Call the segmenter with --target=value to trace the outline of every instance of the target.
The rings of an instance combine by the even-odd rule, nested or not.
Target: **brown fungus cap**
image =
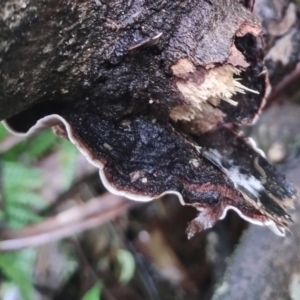
[[[17,134],[31,134],[46,127],[54,126],[57,133],[68,138],[100,171],[101,179],[109,191],[135,200],[148,201],[169,193],[176,194],[183,204],[191,205],[199,210],[199,217],[189,225],[188,232],[190,237],[197,231],[211,227],[231,209],[235,210],[245,219],[255,224],[271,226],[281,235],[290,220],[284,210],[295,191],[276,170],[249,143],[222,127],[225,122],[236,124],[251,123],[260,111],[268,91],[268,79],[263,62],[260,24],[246,7],[237,0],[187,1],[139,1],[115,0],[104,4],[100,1],[83,1],[71,4],[67,1],[47,1],[29,0],[26,9],[12,12],[19,15],[19,24],[10,28],[3,18],[0,27],[12,43],[7,50],[0,49],[2,78],[0,84],[5,93],[0,94],[1,102],[7,105],[13,102],[18,104],[19,112],[5,120],[6,127]]]

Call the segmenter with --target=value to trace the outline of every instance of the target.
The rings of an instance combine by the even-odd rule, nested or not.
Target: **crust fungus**
[[[244,139],[228,129],[225,124],[251,124],[259,113],[269,90],[267,71],[264,66],[260,24],[248,8],[253,1],[221,0],[201,1],[197,0],[187,1],[178,0],[170,1],[82,1],[78,2],[29,0],[25,9],[18,13],[22,34],[19,27],[9,27],[3,18],[0,27],[12,41],[6,50],[0,49],[2,77],[0,87],[5,93],[0,96],[1,103],[18,102],[19,113],[13,114],[3,122],[14,134],[29,135],[51,125],[59,136],[66,137],[85,155],[88,161],[99,168],[102,182],[110,192],[138,201],[148,201],[169,193],[177,195],[182,204],[193,206],[199,211],[199,216],[189,224],[187,231],[189,238],[196,232],[211,227],[231,209],[251,223],[269,226],[282,235],[291,217],[285,212],[295,192],[285,179],[264,157],[249,140]],[[32,21],[36,10],[40,14]]]

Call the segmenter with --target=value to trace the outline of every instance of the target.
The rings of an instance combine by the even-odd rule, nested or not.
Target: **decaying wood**
[[[251,226],[244,236],[232,257],[229,261],[227,271],[223,280],[218,284],[213,300],[229,300],[246,299],[260,300],[283,299],[298,299],[299,293],[300,255],[299,251],[300,239],[300,213],[299,198],[298,196],[295,207],[295,211],[292,212],[293,223],[287,236],[283,239],[275,236],[263,228]],[[271,107],[261,119],[254,132],[257,139],[261,141],[261,145],[266,149],[271,149],[275,145],[282,144],[285,150],[280,169],[284,169],[299,191],[300,184],[299,167],[300,163],[299,156],[299,139],[295,134],[299,129],[299,115],[300,111],[299,106],[293,105],[289,105],[281,107]],[[278,120],[274,125],[274,119]]]
[[[212,226],[229,206],[237,207],[240,213],[260,224],[276,222],[280,232],[290,221],[286,210],[294,191],[281,175],[270,165],[252,145],[222,126],[227,122],[237,125],[250,124],[260,111],[270,90],[269,79],[274,88],[300,61],[300,26],[298,5],[288,0],[243,0],[185,0],[163,1],[123,0],[72,1],[5,0],[0,2],[0,119],[8,119],[7,123],[15,132],[26,133],[42,118],[54,114],[62,118],[50,121],[58,134],[71,140],[93,162],[97,161],[104,179],[110,183],[114,191],[142,197],[155,198],[170,190],[182,196],[185,204],[192,205],[201,211],[199,217],[189,225],[188,233],[191,237],[195,232]],[[289,298],[298,289],[299,239],[298,204],[296,210],[293,216],[295,222],[285,241],[260,228],[252,227],[246,235],[231,261],[227,275],[215,294],[215,299],[262,299]],[[106,222],[130,205],[118,196],[103,205],[96,199],[85,205],[75,219],[73,213],[66,227],[56,221],[71,216],[66,213],[30,229],[18,240],[14,232],[6,232],[8,240],[0,242],[0,250],[14,249],[41,243],[41,236],[46,241],[57,239]],[[245,186],[238,186],[234,180],[236,173],[259,184],[259,194],[253,196]]]
[[[68,1],[6,0],[0,6],[0,29],[1,37],[0,118],[6,118],[5,123],[8,129],[17,134],[27,135],[53,125],[56,133],[68,139],[98,168],[104,185],[111,192],[134,200],[147,201],[160,197],[165,194],[176,194],[182,203],[193,206],[200,211],[199,217],[190,224],[188,234],[211,227],[231,209],[235,210],[245,219],[256,224],[271,226],[278,234],[283,234],[290,221],[287,211],[295,192],[291,185],[271,166],[252,142],[239,137],[223,125],[230,122],[235,126],[252,123],[257,117],[265,103],[270,90],[268,72],[264,63],[264,47],[272,61],[277,61],[271,50],[279,43],[268,21],[265,25],[267,46],[263,47],[263,37],[261,25],[252,9],[261,17],[264,3],[248,1],[226,0],[145,1],[139,0],[90,1],[72,2]],[[284,38],[294,26],[296,6],[283,1],[286,9],[281,12],[277,25],[280,38]],[[290,44],[293,53],[298,44]],[[282,8],[274,4],[275,12]]]

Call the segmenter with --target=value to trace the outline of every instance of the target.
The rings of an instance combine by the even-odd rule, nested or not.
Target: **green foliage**
[[[2,195],[4,200],[5,211],[0,215],[0,220],[4,220],[6,225],[11,228],[19,228],[31,223],[40,221],[40,216],[35,212],[46,205],[43,199],[39,195],[37,190],[47,183],[42,181],[41,170],[33,166],[38,160],[52,151],[58,150],[61,166],[60,170],[63,174],[64,185],[67,190],[73,180],[76,163],[78,153],[75,147],[69,142],[59,138],[54,135],[51,130],[47,130],[35,136],[26,139],[17,144],[1,156],[2,162]],[[4,127],[0,124],[0,142],[7,138],[8,134]]]
[[[98,283],[96,284],[88,291],[87,292],[83,297],[81,300],[100,300],[101,292],[102,288],[100,284],[101,283]]]
[[[126,284],[133,278],[135,270],[135,261],[131,253],[128,251],[124,249],[118,249],[116,257],[118,262],[120,266],[119,282],[123,283],[121,284]]]
[[[47,130],[32,137],[25,139],[18,143],[8,151],[3,154],[2,158],[7,161],[19,161],[26,162],[28,165],[41,157],[51,151],[56,144],[60,142],[59,138],[54,135],[51,130]],[[1,140],[1,132],[3,130],[3,126],[0,132],[0,142]]]
[[[9,253],[0,253],[0,267],[1,271],[7,279],[16,284],[24,300],[33,300],[33,289],[32,274],[29,273],[33,268],[35,257],[35,251],[31,249]]]
[[[42,220],[37,211],[46,205],[44,199],[39,195],[39,191],[45,183],[42,176],[42,171],[36,167],[38,161],[52,152],[57,151],[61,162],[61,169],[64,173],[65,183],[66,188],[69,187],[73,179],[77,154],[76,149],[68,142],[55,136],[49,129],[37,135],[23,140],[1,155],[1,167],[0,198],[2,211],[0,213],[0,221],[7,227],[11,229],[21,228],[29,224]],[[34,268],[36,249],[25,250],[7,253],[0,253],[0,272],[6,279],[9,284],[5,285],[8,289],[17,288],[22,296],[24,300],[33,300],[33,290],[32,273]],[[0,123],[0,143],[11,136]]]
[[[28,141],[25,146],[26,155],[30,156],[32,158],[38,158],[44,155],[52,149],[55,144],[55,143],[59,141],[57,136],[55,136],[51,130],[45,130],[47,131],[41,133],[37,135],[33,138],[28,140]]]
[[[5,208],[4,215],[6,224],[11,228],[18,228],[40,220],[40,217],[33,210],[41,206],[45,201],[34,192],[37,188],[41,187],[42,183],[39,170],[28,167],[18,162],[4,162],[2,164],[2,192],[5,203]]]

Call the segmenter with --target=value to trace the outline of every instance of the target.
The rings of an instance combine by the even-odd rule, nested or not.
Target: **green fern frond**
[[[29,224],[41,221],[42,218],[35,211],[45,206],[45,202],[38,192],[45,183],[43,180],[41,170],[32,166],[39,159],[53,150],[58,150],[61,168],[66,189],[71,185],[74,175],[78,153],[71,143],[57,138],[50,129],[35,136],[20,142],[5,153],[1,155],[1,190],[0,201],[4,201],[4,211],[0,213],[0,221],[12,229],[21,228]],[[0,253],[0,272],[4,274],[8,282],[14,283],[18,288],[24,300],[33,300],[33,274],[36,251],[31,249],[8,253]],[[77,262],[73,261],[68,264],[69,267],[64,269],[64,275],[67,279],[77,266]],[[9,135],[1,124],[0,126],[0,142]]]
[[[30,137],[21,141],[5,153],[3,155],[4,160],[9,161],[17,161],[21,159],[28,162],[35,161],[39,158],[51,151],[58,143],[58,137],[53,134],[50,129],[38,134],[32,137]],[[1,139],[1,134],[0,137]]]
[[[58,138],[50,129],[40,133],[40,134],[28,140],[26,144],[26,155],[30,156],[35,159],[40,157],[50,151],[55,145],[58,139]]]
[[[46,204],[43,198],[40,196],[34,191],[23,190],[18,193],[17,192],[12,194],[8,192],[7,196],[6,201],[12,204],[17,204],[26,206],[31,210],[38,210],[43,208],[47,205]]]
[[[42,220],[40,216],[33,212],[29,210],[27,206],[9,204],[5,210],[5,216],[6,224],[10,227],[8,228],[14,229],[21,228],[29,224],[36,223]]]
[[[32,270],[35,258],[35,251],[29,249],[21,251],[9,253],[0,253],[0,268],[3,274],[5,275],[7,279],[13,282],[17,285],[20,290],[24,300],[33,300],[33,286],[31,270]]]
[[[19,162],[10,162],[4,161],[2,164],[2,168],[3,188],[5,193],[6,191],[13,192],[16,188],[17,190],[24,189],[36,189],[42,186],[43,182],[41,178],[41,174],[39,170],[35,168],[31,168],[24,165]]]

